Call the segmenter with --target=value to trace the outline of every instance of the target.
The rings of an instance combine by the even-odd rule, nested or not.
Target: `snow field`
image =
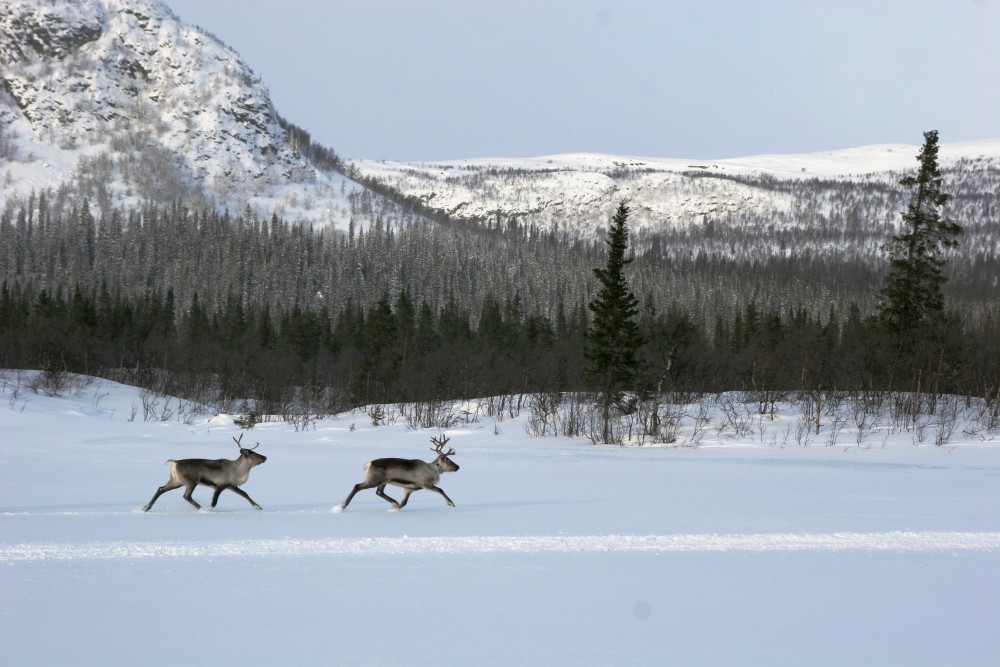
[[[368,490],[342,512],[331,512],[362,477],[363,462],[380,455],[430,459],[430,431],[408,431],[402,423],[374,428],[362,412],[331,417],[302,432],[280,422],[259,425],[242,438],[268,457],[243,487],[265,508],[258,512],[233,493],[223,493],[217,511],[195,511],[176,490],[162,496],[148,514],[140,509],[167,477],[166,458],[235,458],[238,430],[228,416],[196,417],[188,423],[128,420],[139,390],[103,381],[51,398],[0,382],[0,663],[14,665],[227,665],[886,665],[993,665],[1000,648],[994,625],[1000,611],[1000,453],[995,442],[956,435],[947,447],[918,446],[903,432],[872,447],[776,446],[765,436],[743,441],[707,434],[699,448],[598,448],[583,440],[527,437],[523,419],[482,420],[446,430],[462,470],[443,476],[440,484],[457,504],[449,509],[438,495],[419,491],[400,512]],[[194,496],[205,504],[212,494],[201,486]],[[795,419],[792,406],[783,406],[779,419]]]
[[[442,554],[629,552],[804,551],[925,551],[1000,550],[1000,533],[923,532],[918,533],[894,531],[886,533],[787,534],[739,535],[677,535],[517,536],[365,538],[316,540],[248,540],[232,542],[106,542],[71,544],[21,544],[0,548],[0,561],[41,560],[304,556],[340,556]]]

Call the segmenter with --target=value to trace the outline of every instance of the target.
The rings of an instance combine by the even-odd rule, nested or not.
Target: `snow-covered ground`
[[[242,437],[268,457],[243,487],[264,510],[227,491],[215,511],[195,511],[176,490],[164,495],[148,514],[140,510],[167,477],[166,458],[235,458],[238,429],[227,416],[194,416],[175,400],[168,421],[145,421],[141,391],[98,379],[52,398],[25,388],[26,375],[7,372],[0,376],[0,660],[3,665],[853,665],[995,665],[1000,647],[1000,442],[958,430],[946,446],[919,443],[907,432],[872,437],[863,447],[846,427],[833,447],[822,436],[806,446],[764,434],[734,440],[708,428],[698,447],[597,447],[582,439],[528,437],[526,416],[497,420],[487,417],[446,430],[461,470],[442,477],[441,485],[457,505],[450,509],[437,494],[417,492],[403,511],[394,511],[371,491],[361,492],[344,512],[331,512],[362,477],[362,464],[378,455],[431,459],[430,439],[441,431],[409,430],[402,419],[376,428],[363,412],[330,417],[299,431],[285,422],[262,423]],[[785,434],[798,415],[784,405],[776,421],[759,424]],[[207,505],[212,493],[201,486],[194,496]]]

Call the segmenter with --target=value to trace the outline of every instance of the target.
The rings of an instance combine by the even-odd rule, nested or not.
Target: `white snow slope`
[[[216,510],[195,511],[176,490],[163,495],[148,514],[140,509],[167,477],[164,459],[235,457],[237,429],[228,416],[191,416],[175,398],[168,421],[145,421],[140,390],[97,379],[52,398],[24,388],[29,374],[6,372],[0,376],[0,659],[3,665],[908,665],[994,665],[1000,652],[1000,449],[992,434],[956,434],[946,446],[923,445],[907,432],[875,434],[860,446],[846,427],[833,447],[825,434],[803,447],[779,437],[798,417],[789,404],[746,439],[724,438],[711,426],[698,447],[597,447],[582,439],[528,437],[524,417],[471,421],[446,431],[462,469],[440,481],[457,506],[449,509],[438,495],[419,491],[401,512],[364,490],[344,512],[332,512],[362,475],[362,464],[378,455],[429,458],[429,439],[440,432],[407,429],[402,419],[376,428],[362,412],[331,417],[300,431],[281,421],[259,425],[242,438],[268,457],[243,487],[264,509],[258,512],[233,493],[224,493]],[[200,486],[194,497],[207,505],[211,491]]]
[[[117,207],[137,207],[149,198],[161,205],[185,192],[161,183],[174,178],[205,190],[216,206],[242,215],[248,208],[263,220],[275,213],[287,219],[348,228],[350,217],[349,193],[361,191],[358,185],[336,173],[317,167],[302,155],[280,124],[266,86],[239,54],[202,29],[181,23],[162,0],[3,0],[0,11],[0,205],[17,207],[33,193],[75,184],[80,198],[88,197],[96,217],[100,198]],[[102,193],[85,184],[104,170]]]
[[[788,182],[816,179],[854,184],[872,182],[895,187],[901,174],[916,172],[919,145],[884,144],[799,155],[764,155],[715,160],[633,157],[581,153],[520,159],[477,159],[421,163],[357,160],[352,163],[359,174],[378,180],[428,209],[459,219],[486,221],[514,218],[542,229],[562,231],[600,239],[619,202],[626,199],[635,212],[629,228],[654,230],[703,222],[705,216],[716,219],[752,213],[777,222],[783,214],[820,205],[825,213],[838,220],[842,214],[833,204],[818,202],[790,192],[762,188],[732,179],[752,177]],[[1000,163],[1000,138],[940,145],[940,167],[970,173],[977,169],[995,171]],[[990,187],[983,182],[972,187]]]

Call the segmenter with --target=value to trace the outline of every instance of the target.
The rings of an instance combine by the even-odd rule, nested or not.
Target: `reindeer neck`
[[[248,456],[246,456],[242,454],[237,458],[236,463],[238,466],[243,467],[248,469],[254,466],[252,459]]]

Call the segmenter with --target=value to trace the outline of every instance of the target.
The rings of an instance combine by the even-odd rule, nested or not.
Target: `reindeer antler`
[[[259,447],[259,441],[252,447],[243,448],[241,444],[241,441],[244,434],[242,432],[238,439],[234,437],[234,441],[241,450],[245,449],[249,451],[252,451]]]
[[[437,438],[432,437],[431,441],[435,446],[431,448],[434,451],[440,455],[449,456],[456,453],[453,448],[449,448],[449,451],[445,452],[443,450],[449,439],[443,434]]]

